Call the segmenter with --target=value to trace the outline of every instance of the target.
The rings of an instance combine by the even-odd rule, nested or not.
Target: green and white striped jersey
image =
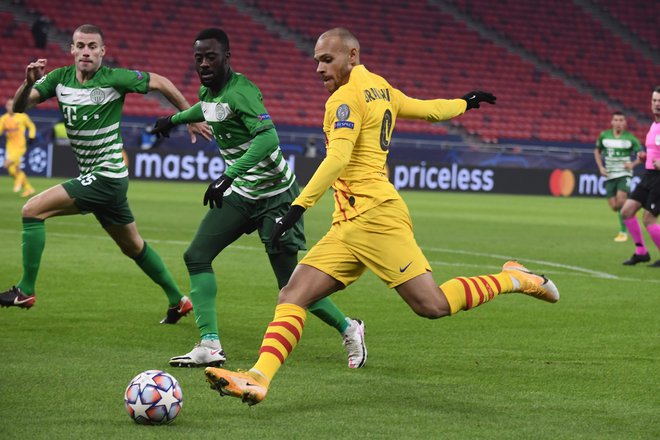
[[[110,178],[122,178],[128,176],[128,171],[122,157],[123,144],[120,127],[125,94],[134,92],[148,93],[149,74],[141,71],[116,68],[101,67],[91,79],[82,84],[76,78],[75,66],[71,65],[53,70],[36,82],[34,87],[39,93],[42,101],[56,96],[64,119],[67,133],[82,176],[94,172]]]
[[[607,174],[606,180],[608,180],[620,177],[632,177],[633,171],[625,168],[624,163],[631,161],[631,155],[640,151],[641,146],[637,138],[630,132],[624,131],[620,136],[616,137],[611,129],[601,132],[595,146],[600,150],[603,159]]]
[[[278,146],[266,154],[256,163],[246,170],[244,164],[249,157],[247,156],[240,162],[250,147],[254,137],[264,131],[275,127],[264,105],[261,92],[255,84],[240,73],[232,72],[230,79],[216,97],[206,86],[201,86],[199,92],[199,102],[184,112],[194,120],[205,120],[211,128],[227,168],[225,173],[234,179],[232,183],[232,190],[249,199],[264,199],[284,192],[294,183],[295,177]],[[173,122],[178,123],[182,122],[179,115],[174,115]],[[253,146],[252,156],[256,153]]]

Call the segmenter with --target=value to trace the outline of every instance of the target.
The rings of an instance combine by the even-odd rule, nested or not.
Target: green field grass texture
[[[164,295],[114,244],[91,215],[60,217],[46,221],[47,239],[37,286],[37,305],[30,310],[0,309],[0,439],[181,439],[335,439],[340,438],[433,439],[660,439],[660,269],[620,264],[634,252],[632,243],[614,243],[618,222],[603,199],[408,192],[403,194],[410,208],[417,238],[432,265],[437,283],[455,276],[496,272],[507,259],[514,258],[554,279],[563,298],[553,305],[520,294],[504,295],[474,310],[436,321],[418,318],[396,294],[370,273],[333,298],[346,313],[366,321],[369,358],[365,369],[348,370],[339,334],[310,315],[301,343],[275,379],[266,401],[252,408],[208,389],[201,370],[169,368],[168,358],[188,352],[199,337],[192,316],[171,327],[158,324],[168,306]],[[219,323],[228,369],[249,368],[255,360],[263,333],[272,316],[278,290],[264,251],[255,235],[243,237],[216,259]],[[184,292],[190,287],[182,256],[206,208],[202,206],[203,184],[132,181],[129,196],[141,235],[160,253]],[[163,369],[177,377],[185,394],[182,411],[172,425],[156,427],[134,425],[123,408],[123,392],[130,379],[146,369]],[[22,199],[12,192],[9,177],[0,177],[0,288],[4,290],[19,280],[21,272],[20,233]],[[305,215],[308,244],[316,242],[329,227],[332,200],[328,195]],[[59,181],[34,178],[35,187],[40,191]],[[647,236],[653,260],[660,257]]]

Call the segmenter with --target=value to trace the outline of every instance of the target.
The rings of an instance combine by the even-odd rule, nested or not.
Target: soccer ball
[[[156,425],[169,423],[175,419],[181,409],[183,398],[181,387],[178,382],[172,375],[160,370],[148,370],[139,374],[130,381],[125,391],[124,400],[126,409],[130,417],[138,424]]]

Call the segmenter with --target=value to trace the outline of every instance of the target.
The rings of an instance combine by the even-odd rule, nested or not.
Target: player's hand
[[[27,83],[30,87],[34,85],[37,81],[45,75],[45,70],[47,63],[47,59],[38,59],[38,60],[27,65],[25,72],[25,78]]]
[[[600,168],[599,166],[599,171],[601,175],[601,176],[606,177],[607,177],[607,172],[605,167],[601,166]]]
[[[636,163],[632,162],[629,161],[624,163],[624,168],[628,170],[632,170],[634,168],[635,164]]]
[[[155,134],[159,138],[169,138],[170,132],[176,125],[171,122],[172,115],[166,117],[162,117],[157,120],[154,126],[151,130],[151,134]]]
[[[488,92],[478,90],[474,90],[464,95],[461,99],[467,101],[467,106],[466,111],[473,108],[479,108],[481,102],[486,102],[492,104],[496,104],[496,97],[492,94]]]
[[[287,212],[284,216],[276,222],[271,235],[270,240],[273,246],[277,249],[279,248],[279,241],[282,236],[286,231],[294,226],[301,217],[306,209],[298,205],[291,205],[290,209]]]
[[[217,179],[209,185],[205,193],[203,201],[204,207],[208,204],[210,209],[214,209],[214,206],[221,209],[223,197],[224,192],[231,186],[233,179],[224,174],[219,178]]]
[[[213,138],[211,129],[209,125],[205,122],[194,122],[196,123],[191,123],[187,125],[188,132],[192,143],[196,143],[196,135],[198,134],[204,138],[209,141]]]

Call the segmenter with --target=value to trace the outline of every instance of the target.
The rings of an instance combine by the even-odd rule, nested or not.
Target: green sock
[[[621,209],[617,210],[617,215],[620,225],[620,232],[625,233],[627,233],[627,229],[624,222],[621,213]]]
[[[162,287],[168,299],[170,307],[177,305],[183,296],[175,282],[171,274],[158,254],[145,242],[142,252],[134,259],[138,266],[156,283]]]
[[[21,279],[17,285],[25,295],[29,295],[34,294],[37,275],[40,265],[41,258],[45,245],[45,224],[44,220],[33,218],[23,218],[22,235],[22,246],[23,274]]]
[[[216,304],[217,283],[213,272],[204,272],[190,275],[190,283],[191,285],[190,298],[192,302],[196,321],[202,340],[206,335],[213,334],[218,335],[218,328]]]
[[[324,322],[338,330],[338,332],[343,333],[349,325],[349,320],[330,298],[325,298],[310,305],[307,309]],[[297,264],[297,254],[294,253],[290,254],[281,253],[279,254],[269,254],[270,262],[278,281],[279,288],[284,287],[287,283]]]

